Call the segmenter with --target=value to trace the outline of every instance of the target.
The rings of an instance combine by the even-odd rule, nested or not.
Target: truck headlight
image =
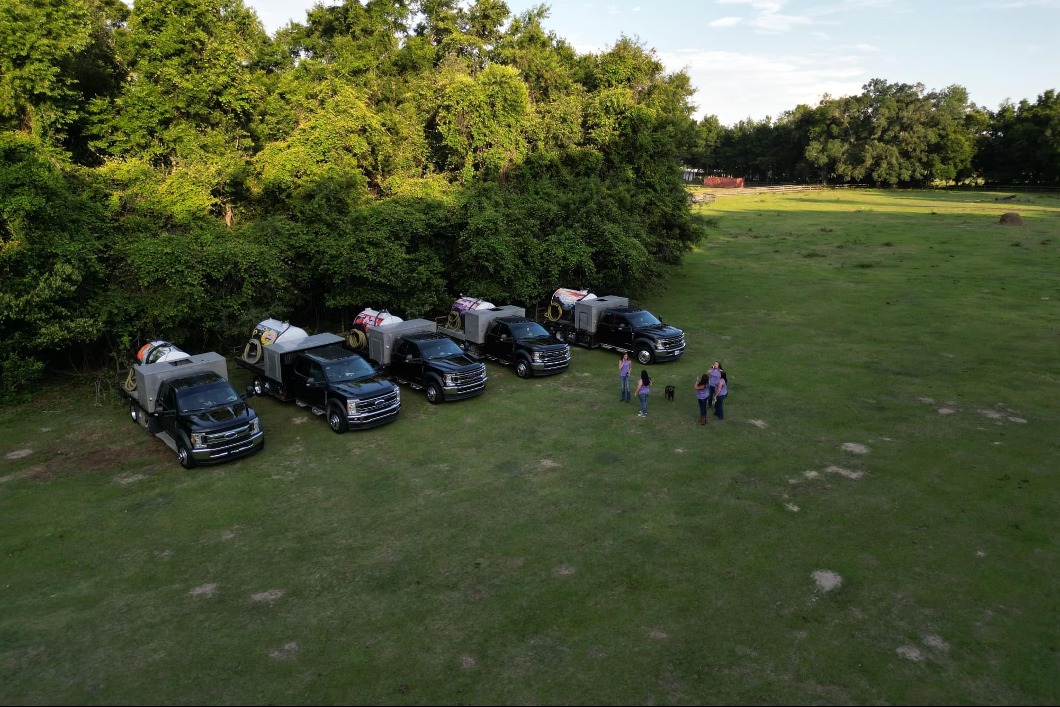
[[[260,422],[258,418],[254,418],[251,422],[249,428],[252,435],[260,433]]]
[[[534,363],[542,363],[542,353],[538,351],[534,351],[532,355],[532,359]]]
[[[452,374],[444,374],[443,377],[443,386],[449,387],[455,385],[455,376]]]
[[[192,433],[190,436],[193,448],[201,448],[205,447],[205,441],[206,433]]]
[[[358,401],[354,399],[348,399],[347,404],[347,414],[352,417],[358,413]]]

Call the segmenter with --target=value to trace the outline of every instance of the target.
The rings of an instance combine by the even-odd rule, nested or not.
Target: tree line
[[[958,87],[907,105],[908,88],[876,82],[865,88],[879,105],[864,104],[865,97],[824,101],[776,120],[721,128],[715,117],[696,123],[692,87],[685,72],[667,73],[654,51],[624,36],[600,53],[579,54],[562,38],[544,29],[545,6],[514,16],[502,0],[354,0],[310,10],[270,37],[242,0],[8,0],[0,5],[0,397],[25,390],[51,366],[126,361],[136,345],[151,338],[166,338],[189,350],[233,346],[265,317],[288,318],[306,326],[338,329],[364,307],[387,308],[403,316],[434,316],[461,294],[532,306],[560,285],[635,295],[647,293],[700,237],[680,169],[687,166],[809,179],[926,182],[922,166],[912,171],[901,160],[936,150],[933,178],[967,178],[981,169],[971,158],[996,152],[993,164],[1010,165],[1027,179],[1057,179],[1053,171],[1025,176],[1030,163],[1012,157],[1014,146],[1030,145],[1047,113],[1055,126],[1056,96],[991,114],[969,105]],[[931,134],[919,147],[905,133]]]
[[[776,119],[744,120],[731,127],[722,126],[714,115],[697,122],[694,144],[687,157],[688,166],[709,172],[739,176],[755,181],[863,184],[881,187],[924,187],[965,184],[984,185],[1060,186],[1060,94],[1048,89],[1033,103],[1025,99],[1016,104],[1005,102],[995,113],[970,102],[966,88],[954,85],[940,91],[927,91],[923,85],[893,84],[877,78],[864,85],[860,95],[838,98],[824,96],[816,107],[800,105]]]

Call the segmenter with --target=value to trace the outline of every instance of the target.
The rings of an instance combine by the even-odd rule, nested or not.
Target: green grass
[[[134,427],[115,394],[98,397],[91,386],[58,387],[31,404],[0,410],[0,701],[4,704],[660,704],[809,703],[1056,704],[1060,699],[1057,517],[1060,414],[1060,199],[1035,194],[1000,204],[988,193],[826,191],[723,199],[700,210],[716,226],[659,295],[644,304],[689,335],[685,360],[650,369],[658,385],[677,385],[675,404],[654,395],[647,420],[619,401],[615,355],[576,348],[571,372],[526,382],[491,364],[487,393],[474,400],[434,407],[406,389],[401,419],[386,428],[338,436],[304,410],[264,398],[254,403],[267,428],[267,448],[257,457],[222,466],[183,472],[166,448]],[[726,421],[699,428],[691,381],[718,357],[731,375]],[[815,571],[834,572],[843,582],[826,593],[813,580]],[[1001,212],[1020,211],[1024,226],[1000,226]],[[866,446],[867,455],[844,450],[847,442]],[[246,372],[231,366],[239,390]]]

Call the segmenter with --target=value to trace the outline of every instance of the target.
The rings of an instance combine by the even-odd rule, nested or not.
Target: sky
[[[881,78],[889,83],[923,84],[927,92],[962,85],[976,105],[995,111],[1004,102],[1034,101],[1048,89],[1060,90],[1060,0],[614,0],[602,2],[575,0],[505,0],[514,16],[542,3],[551,9],[544,26],[581,53],[602,52],[624,35],[653,50],[668,71],[685,70],[695,88],[696,119],[713,114],[727,127],[743,120],[774,119],[801,104],[816,106],[825,95],[836,97],[860,94],[868,81]],[[322,0],[244,0],[258,15],[270,35],[290,21],[304,21],[306,10]]]

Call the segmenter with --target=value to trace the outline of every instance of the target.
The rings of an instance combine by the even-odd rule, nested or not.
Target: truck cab
[[[288,394],[313,409],[326,411],[329,427],[340,433],[350,429],[365,429],[388,423],[397,417],[400,407],[400,393],[397,387],[380,376],[374,367],[359,355],[338,346],[332,345],[296,354],[292,369],[288,379]]]
[[[517,375],[522,379],[534,375],[549,375],[561,373],[569,368],[570,360],[570,350],[568,345],[555,342],[540,324],[524,316],[507,316],[493,319],[486,332],[483,348],[487,356],[505,365],[513,366]]]
[[[294,400],[298,405],[309,408],[315,415],[324,415],[335,433],[372,428],[396,420],[400,410],[400,392],[398,386],[387,380],[364,357],[348,348],[343,337],[333,334],[308,335],[299,329],[298,335],[287,339],[281,338],[261,347],[253,358],[237,358],[237,364],[251,371],[255,376],[253,386],[257,393],[271,395],[283,401]]]
[[[180,355],[170,359],[152,360],[132,367],[125,384],[119,384],[119,390],[129,401],[130,419],[176,452],[179,463],[185,468],[228,461],[260,451],[264,445],[264,434],[259,418],[245,400],[255,393],[250,388],[244,396],[237,393],[227,379],[227,365],[223,356],[213,352],[191,356],[176,350]]]
[[[487,378],[484,364],[473,361],[451,338],[437,331],[437,323],[423,319],[416,319],[377,326],[368,330],[367,337],[371,359],[386,370],[394,379],[415,389],[424,389],[428,402],[433,404],[479,396],[484,390]]]
[[[681,330],[667,325],[650,312],[637,307],[623,306],[606,310],[601,314],[597,329],[597,337],[601,346],[608,345],[617,350],[634,352],[635,356],[639,363],[646,364],[680,358],[685,348],[684,334]]]
[[[416,333],[402,338],[397,342],[389,369],[394,377],[415,387],[422,387],[430,403],[458,400],[476,396],[483,392],[486,379],[484,366],[473,361],[448,337],[439,333]]]

